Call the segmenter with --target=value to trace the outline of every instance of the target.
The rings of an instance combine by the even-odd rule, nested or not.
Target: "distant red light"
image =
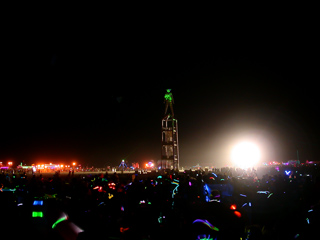
[[[238,211],[234,211],[234,213],[239,219],[241,217],[241,213]]]
[[[120,227],[120,232],[122,233],[130,229],[128,228],[126,228]]]

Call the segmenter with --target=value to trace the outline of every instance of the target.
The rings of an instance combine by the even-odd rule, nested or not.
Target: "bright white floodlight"
[[[232,150],[231,154],[231,158],[233,162],[237,167],[244,168],[250,168],[254,166],[260,159],[260,151],[258,147],[254,144],[249,142],[242,142],[235,146]]]

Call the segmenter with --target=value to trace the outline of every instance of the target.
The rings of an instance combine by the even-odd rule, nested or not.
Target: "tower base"
[[[158,164],[158,168],[161,169],[168,169],[172,170],[174,168],[173,163],[173,161],[171,160],[159,160],[157,164]]]

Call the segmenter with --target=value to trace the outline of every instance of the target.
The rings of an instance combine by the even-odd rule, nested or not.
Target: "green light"
[[[166,92],[164,96],[165,100],[166,100],[171,102],[172,100],[172,95],[171,91],[170,93],[171,89],[167,89],[167,94]]]
[[[170,93],[166,93],[164,96],[164,97],[166,100],[171,102],[172,100],[172,94]]]
[[[43,212],[37,212],[33,211],[32,213],[32,217],[38,217],[42,218],[43,216]]]
[[[63,217],[59,219],[52,225],[52,229],[54,229],[56,226],[57,225],[61,222],[67,220],[67,217]]]

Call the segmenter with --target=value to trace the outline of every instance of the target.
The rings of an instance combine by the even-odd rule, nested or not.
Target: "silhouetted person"
[[[172,117],[174,116],[173,105],[174,102],[172,92],[171,94],[171,89],[167,89],[167,93],[164,96],[165,110],[165,114],[167,113],[168,107],[169,105],[170,107]]]

